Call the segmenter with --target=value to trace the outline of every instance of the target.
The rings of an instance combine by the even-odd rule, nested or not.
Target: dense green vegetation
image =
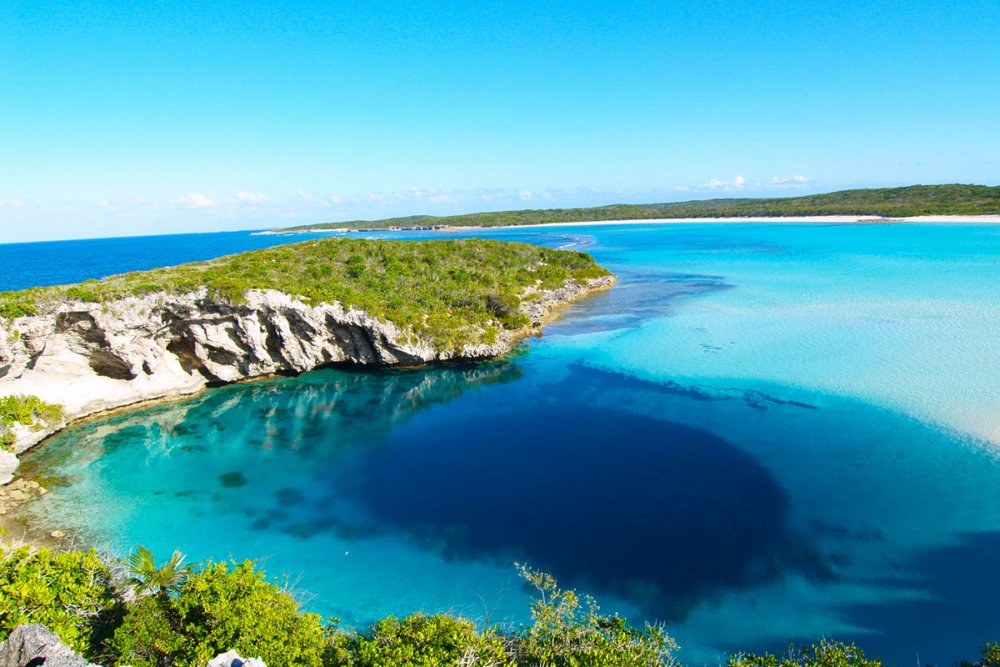
[[[126,561],[102,560],[94,551],[54,553],[46,549],[31,550],[25,547],[0,553],[0,641],[21,623],[43,623],[63,638],[66,643],[92,661],[108,667],[202,667],[215,655],[233,649],[245,657],[260,656],[271,667],[608,667],[657,667],[678,665],[678,647],[661,626],[631,627],[623,617],[602,615],[593,599],[560,588],[551,576],[519,565],[523,580],[537,592],[530,625],[511,630],[490,627],[480,630],[467,620],[447,615],[415,614],[403,619],[389,617],[358,631],[340,628],[335,619],[325,624],[317,615],[302,612],[290,592],[269,581],[253,563],[208,563],[202,567],[186,568],[179,553],[159,567],[149,550],[141,550]],[[867,657],[855,646],[825,640],[815,645],[781,655],[735,654],[727,667],[881,667],[881,661]],[[1000,644],[986,644],[978,662],[961,662],[962,667],[1000,667]]]
[[[863,651],[852,644],[822,640],[817,644],[801,649],[790,647],[787,653],[780,656],[772,654],[739,654],[731,656],[728,662],[728,667],[881,667],[883,663],[879,659],[866,657]],[[1000,643],[990,643],[983,646],[980,658],[976,661],[961,660],[957,667],[1000,667]]]
[[[881,667],[881,661],[866,657],[863,652],[854,645],[822,640],[817,644],[801,649],[792,648],[786,654],[779,656],[772,654],[738,654],[730,657],[727,667]]]
[[[76,651],[90,653],[102,640],[105,632],[117,614],[119,603],[112,581],[111,569],[92,551],[70,551],[54,553],[46,549],[33,551],[26,547],[0,552],[0,635],[5,636],[20,624],[41,623],[60,636],[66,644]]]
[[[37,428],[58,422],[62,416],[62,410],[60,406],[47,404],[35,396],[7,396],[0,398],[0,450],[9,451],[14,441],[14,435],[10,428],[16,425],[22,425]]]
[[[204,286],[217,297],[240,303],[249,289],[275,289],[315,304],[337,301],[356,307],[407,330],[435,339],[438,349],[450,349],[464,342],[495,339],[499,327],[518,330],[528,322],[519,309],[521,297],[529,287],[555,288],[570,280],[580,281],[608,274],[584,253],[559,251],[526,244],[472,239],[410,242],[351,239],[324,239],[248,252],[208,261],[155,270],[131,273],[79,284],[0,293],[0,316],[10,318],[36,311],[45,304],[59,301],[108,302],[124,297],[163,292],[176,294],[192,292]]]
[[[270,582],[249,561],[241,564],[211,563],[185,579],[176,589],[175,593],[140,598],[138,603],[129,606],[120,625],[103,647],[94,647],[92,652],[115,664],[127,664],[133,667],[158,667],[162,665],[205,665],[218,654],[235,647],[243,656],[262,656],[268,664],[320,667],[333,647],[319,616],[301,612],[295,600]]]
[[[491,212],[441,217],[431,216],[414,216],[373,221],[363,220],[292,227],[284,231],[310,229],[376,229],[444,226],[477,226],[490,227],[568,222],[632,220],[668,218],[764,217],[833,215],[871,215],[893,217],[928,215],[977,215],[1000,214],[1000,187],[954,184],[890,188],[846,190],[832,193],[784,198],[728,198],[656,204],[620,204],[601,207]]]

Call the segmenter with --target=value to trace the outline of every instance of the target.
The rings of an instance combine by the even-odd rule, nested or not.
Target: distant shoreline
[[[898,218],[888,218],[876,216],[827,215],[829,216],[733,217],[682,218],[668,218],[544,223],[527,225],[450,227],[441,229],[443,231],[462,229],[523,229],[541,227],[593,226],[610,225],[673,224],[888,224],[913,223],[980,224],[1000,224],[1000,215],[976,216],[918,216]]]
[[[408,231],[435,231],[444,232],[483,229],[519,229],[557,227],[669,224],[948,224],[1000,224],[1000,215],[956,215],[914,216],[894,218],[875,216],[828,215],[824,216],[780,216],[672,218],[637,219],[568,222],[556,222],[521,225],[445,225],[384,228],[368,228],[362,227],[346,229],[310,228],[291,230],[272,230],[254,233],[260,235],[285,235],[319,233],[342,233]]]

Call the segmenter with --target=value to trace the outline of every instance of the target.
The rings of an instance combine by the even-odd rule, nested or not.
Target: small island
[[[67,421],[142,402],[191,394],[210,386],[281,373],[298,373],[335,364],[381,367],[495,358],[509,352],[518,342],[536,333],[553,310],[583,295],[612,286],[615,277],[584,253],[548,249],[526,244],[474,239],[413,242],[330,238],[242,253],[204,262],[115,276],[79,284],[0,293],[0,397],[8,397],[0,435],[8,452],[0,464],[0,480],[9,481],[12,454],[26,450]]]

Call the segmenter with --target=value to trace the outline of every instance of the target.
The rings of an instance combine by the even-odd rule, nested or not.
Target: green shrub
[[[996,642],[985,645],[983,649],[980,663],[980,667],[1000,667],[1000,643],[994,643]]]
[[[80,301],[90,303],[96,303],[102,300],[101,295],[94,289],[97,285],[97,281],[88,281],[79,285],[68,287],[65,291],[65,299],[73,301]]]
[[[215,563],[188,577],[172,597],[165,592],[142,598],[130,607],[106,648],[106,657],[116,665],[131,665],[135,667],[164,667],[172,665],[203,665],[220,653],[233,649],[245,656],[261,656],[268,665],[293,665],[305,667],[320,667],[332,644],[317,615],[300,613],[298,605],[289,594],[266,580],[264,572],[256,569],[252,561],[240,564]]]
[[[0,296],[0,317],[10,322],[20,317],[25,316],[33,315],[37,313],[37,307],[31,298],[14,293],[8,293]]]
[[[510,292],[494,293],[487,296],[486,307],[496,320],[500,322],[505,328],[516,329],[527,325],[529,321],[526,315],[519,310],[521,301],[515,293]]]
[[[62,418],[62,406],[48,404],[35,396],[7,396],[0,398],[0,449],[9,450],[14,441],[14,435],[11,431],[11,427],[18,425],[28,426],[38,429],[57,422]]]
[[[114,619],[117,606],[109,570],[94,551],[71,551],[54,553],[46,548],[32,552],[27,546],[0,553],[0,633],[4,636],[23,623],[43,623],[73,649],[86,655],[91,655]]]
[[[506,646],[507,640],[491,630],[479,635],[472,622],[446,615],[433,615],[415,614],[401,620],[391,617],[379,621],[363,634],[342,636],[337,640],[338,658],[335,664],[345,667],[438,667],[475,665],[501,667],[513,667],[515,663]]]
[[[129,606],[122,620],[102,652],[107,664],[120,665],[130,665],[134,667],[169,667],[176,664],[177,657],[184,654],[186,639],[180,631],[180,620],[171,601],[160,596],[150,596],[143,598]]]
[[[788,654],[780,657],[770,654],[738,654],[729,658],[728,667],[882,667],[881,660],[866,658],[862,650],[851,644],[824,640],[802,650],[790,647]]]
[[[205,664],[219,653],[233,649],[245,656],[261,656],[268,665],[295,665],[299,667],[319,667],[330,643],[318,615],[301,613],[297,602],[287,593],[266,579],[263,571],[257,570],[251,560],[239,564],[215,563],[188,577],[169,604],[176,612],[177,632],[186,639],[177,657],[180,664]],[[132,656],[121,656],[126,663]]]
[[[522,630],[516,645],[518,664],[527,667],[652,667],[674,664],[674,655],[678,649],[676,642],[667,634],[662,626],[648,624],[641,630],[630,627],[626,620],[616,615],[612,617],[602,616],[595,601],[586,595],[581,599],[573,590],[564,591],[558,588],[557,583],[550,575],[519,565],[520,575],[537,590],[539,598],[532,606],[533,625]]]
[[[962,661],[959,667],[1000,667],[1000,643],[987,643],[983,646],[980,660],[977,662]]]

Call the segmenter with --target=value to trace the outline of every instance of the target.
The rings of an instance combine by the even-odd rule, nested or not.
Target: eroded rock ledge
[[[250,291],[239,305],[210,297],[205,290],[183,295],[161,293],[102,303],[67,302],[39,314],[18,318],[7,331],[0,326],[0,394],[36,395],[46,402],[62,405],[66,422],[111,409],[147,401],[192,394],[211,384],[228,383],[276,373],[298,373],[339,362],[368,366],[416,365],[441,361],[488,359],[506,354],[522,339],[536,332],[552,310],[583,295],[613,285],[613,275],[582,282],[568,281],[559,289],[536,292],[520,304],[532,324],[519,330],[500,329],[495,341],[466,344],[459,349],[441,349],[433,342],[339,303],[309,305],[278,291]],[[15,451],[21,452],[48,436],[55,428],[34,431],[23,427],[16,431]]]

